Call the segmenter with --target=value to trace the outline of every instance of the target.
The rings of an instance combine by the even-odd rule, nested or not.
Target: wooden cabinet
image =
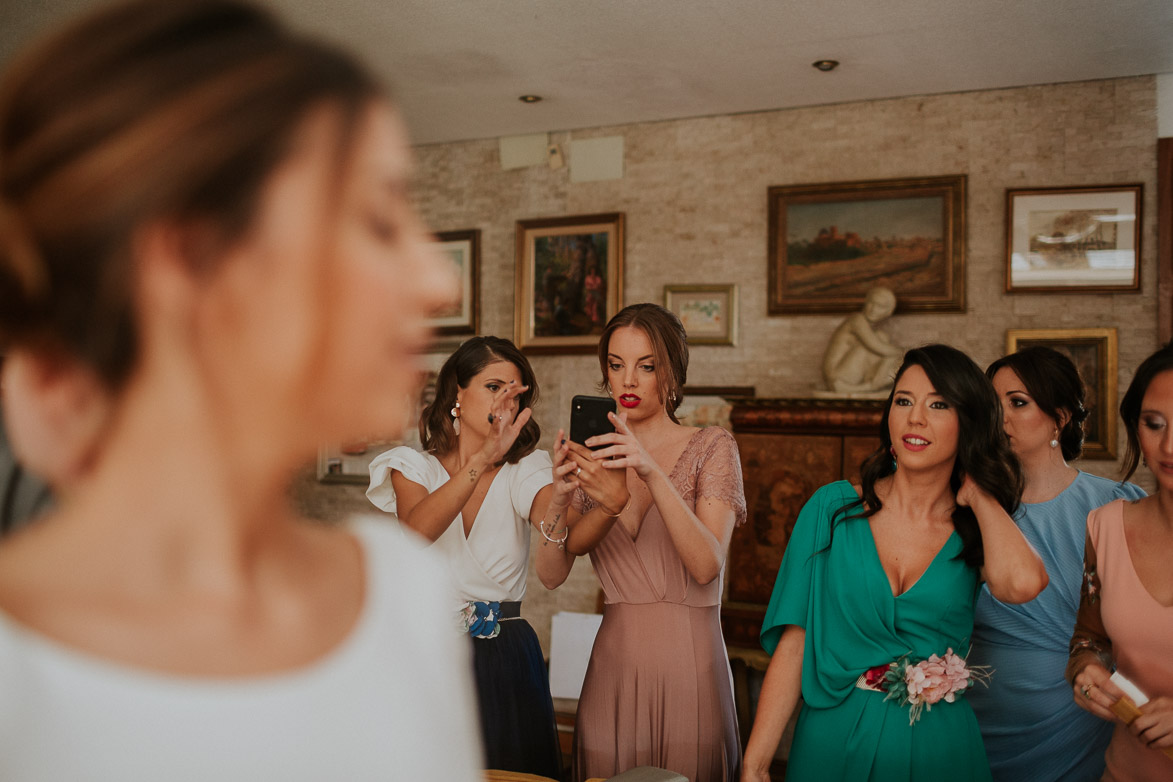
[[[726,569],[727,595],[722,614],[724,633],[728,646],[759,649],[758,635],[782,557],[802,505],[822,485],[844,477],[855,480],[860,462],[879,446],[878,432],[884,400],[752,399],[736,401],[731,412],[731,422],[741,455],[748,515],[747,523],[734,531]]]

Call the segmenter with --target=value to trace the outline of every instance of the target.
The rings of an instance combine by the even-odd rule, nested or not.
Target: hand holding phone
[[[575,395],[572,400],[570,431],[570,440],[585,446],[586,440],[597,435],[614,432],[615,428],[607,414],[616,412],[616,402],[610,397],[603,397],[584,395]]]

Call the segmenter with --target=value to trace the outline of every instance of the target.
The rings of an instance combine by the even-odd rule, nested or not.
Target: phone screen
[[[594,436],[614,431],[614,426],[607,417],[608,413],[616,412],[616,402],[610,397],[575,395],[572,400],[570,431],[570,440],[585,445],[585,441]]]

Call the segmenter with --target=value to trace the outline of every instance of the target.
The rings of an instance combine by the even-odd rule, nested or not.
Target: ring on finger
[[[1084,685],[1081,689],[1085,699],[1090,699],[1090,685]]]
[[[576,476],[581,474],[582,470],[582,468],[580,467],[576,469],[575,474]]]

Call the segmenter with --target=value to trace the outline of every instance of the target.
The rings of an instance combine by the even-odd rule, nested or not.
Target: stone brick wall
[[[698,385],[753,385],[760,396],[802,396],[817,382],[826,337],[844,315],[766,316],[767,188],[773,185],[955,174],[968,175],[966,313],[898,315],[886,325],[897,344],[909,345],[941,340],[967,351],[983,366],[1002,354],[1007,328],[1118,327],[1121,393],[1139,360],[1156,348],[1156,78],[1135,78],[920,97],[601,128],[550,134],[565,152],[571,140],[620,135],[625,143],[625,176],[619,180],[571,184],[567,168],[500,170],[496,139],[417,147],[418,178],[414,193],[425,219],[437,231],[479,228],[482,232],[481,332],[513,337],[514,222],[521,219],[615,211],[626,212],[625,303],[662,300],[665,283],[736,283],[740,298],[740,338],[737,347],[693,347],[688,381]],[[1005,192],[1006,188],[1129,183],[1145,184],[1141,294],[1008,295],[1004,294]],[[543,397],[537,415],[547,448],[557,428],[566,424],[570,396],[593,391],[600,377],[593,356],[539,356],[532,359]],[[557,610],[594,610],[598,586],[588,563],[580,562],[566,585],[550,594],[532,577],[525,611],[548,649],[549,616]],[[322,517],[361,505],[361,491],[328,499],[349,490],[314,484],[307,474],[297,490],[302,506]],[[1079,466],[1099,474],[1114,475],[1112,462],[1087,462]]]

